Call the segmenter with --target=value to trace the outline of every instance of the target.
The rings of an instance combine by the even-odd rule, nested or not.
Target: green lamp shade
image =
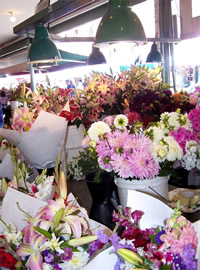
[[[104,56],[100,51],[99,48],[97,48],[93,47],[92,50],[91,54],[89,56],[87,61],[87,65],[93,65],[102,64],[106,64],[106,60]]]
[[[48,32],[44,25],[40,23],[41,24],[38,24],[35,30],[35,38],[29,49],[28,56],[29,61],[33,64],[40,65],[48,63],[56,63],[59,61],[61,61],[61,57],[59,51],[54,43],[49,37]]]
[[[151,47],[151,50],[147,57],[146,62],[149,63],[155,62],[159,63],[163,62],[162,57],[162,56],[159,51],[158,52],[157,45],[154,43],[156,42],[154,42]]]
[[[95,47],[100,47],[108,45],[113,43],[124,42],[145,42],[146,38],[144,30],[142,25],[137,15],[133,12],[129,6],[129,0],[110,0],[108,5],[108,9],[106,13],[103,17],[98,27],[94,44]]]

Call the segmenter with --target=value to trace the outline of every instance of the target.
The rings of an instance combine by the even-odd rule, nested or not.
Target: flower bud
[[[142,265],[144,264],[143,260],[138,254],[133,251],[128,249],[120,248],[121,249],[117,249],[119,250],[117,251],[120,256],[126,261],[134,265]]]
[[[84,236],[82,237],[69,240],[68,243],[70,246],[78,246],[82,245],[87,244],[96,240],[97,240],[97,236],[93,235],[88,235],[90,236]]]

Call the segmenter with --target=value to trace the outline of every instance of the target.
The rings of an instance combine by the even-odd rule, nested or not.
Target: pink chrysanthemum
[[[144,135],[134,134],[129,134],[129,136],[127,136],[125,142],[124,140],[124,145],[123,147],[126,152],[133,152],[134,150],[138,150],[142,148],[142,149],[147,148],[145,149],[150,149],[152,142],[149,138]]]
[[[134,177],[134,175],[130,167],[129,160],[128,162],[127,155],[125,154],[113,154],[112,157],[111,164],[113,167],[114,172],[117,173],[120,177],[125,178]]]
[[[102,140],[100,139],[96,147],[97,151],[97,155],[100,156],[110,156],[114,153],[114,149],[110,147],[110,146],[107,141],[108,140],[103,139],[105,140]]]
[[[118,130],[117,130],[112,133],[108,133],[107,136],[108,141],[110,146],[112,147],[110,148],[118,148],[123,146],[126,141],[126,140],[129,135],[127,131],[122,132]]]
[[[149,179],[153,178],[158,175],[160,168],[159,164],[155,161],[150,153],[144,149],[140,149],[142,150],[134,151],[133,153],[128,159],[131,171],[134,173],[135,177],[136,177],[142,180],[145,179]]]
[[[113,169],[112,164],[111,166],[110,158],[105,156],[103,157],[99,157],[98,160],[99,166],[104,170],[108,172],[111,172]]]
[[[112,116],[108,116],[104,118],[103,121],[104,122],[110,126],[111,127],[112,126],[114,121],[114,117]]]

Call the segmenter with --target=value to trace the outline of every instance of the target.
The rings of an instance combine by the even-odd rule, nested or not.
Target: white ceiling
[[[35,7],[38,4],[39,0],[0,0],[1,7],[0,12],[0,45],[10,40],[18,38],[18,35],[13,34],[13,27],[19,24],[33,15],[34,15]],[[16,18],[16,22],[14,23],[10,22],[9,18],[10,18],[9,10],[10,11],[12,11]],[[51,4],[55,2],[57,0],[51,0]]]

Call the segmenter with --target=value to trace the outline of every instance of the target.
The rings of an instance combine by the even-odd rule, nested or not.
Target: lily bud
[[[120,256],[126,261],[134,265],[142,265],[144,264],[143,260],[138,254],[133,251],[128,249],[120,248],[121,249],[117,249],[119,250],[117,251]]]
[[[1,185],[2,195],[5,196],[8,186],[6,181],[4,177],[2,179]]]
[[[64,173],[62,170],[60,177],[60,193],[61,197],[65,200],[67,196],[67,189],[66,178]]]
[[[97,236],[93,235],[88,235],[90,236],[84,236],[82,237],[69,240],[68,243],[70,246],[78,246],[82,245],[87,244],[96,240],[97,240]]]

